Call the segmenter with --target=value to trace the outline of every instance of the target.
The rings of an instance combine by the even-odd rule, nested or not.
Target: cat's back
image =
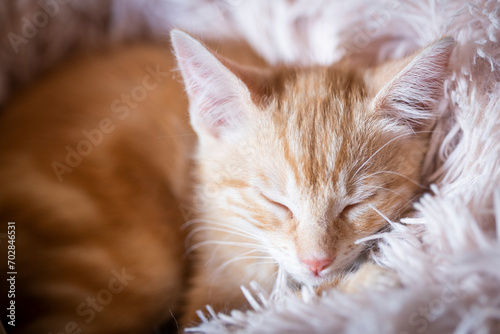
[[[73,58],[12,99],[0,114],[0,148],[2,152],[23,153],[29,152],[34,158],[44,160],[40,167],[54,175],[60,183],[71,177],[76,164],[81,165],[87,160],[93,160],[120,140],[133,144],[137,139],[130,135],[141,131],[148,132],[156,130],[156,137],[147,138],[153,144],[168,141],[169,137],[161,137],[161,131],[170,131],[172,137],[191,134],[188,122],[187,103],[182,87],[179,83],[180,77],[175,71],[175,62],[167,45],[127,45]],[[175,145],[163,145],[168,148],[175,148],[179,141],[175,141]],[[185,138],[182,142],[188,142],[189,138]]]
[[[16,301],[18,318],[23,320],[16,328],[30,332],[63,332],[68,328],[80,328],[85,332],[143,332],[165,318],[169,311],[179,308],[184,271],[182,262],[183,242],[178,228],[184,222],[178,206],[189,188],[188,174],[194,138],[188,123],[187,102],[168,46],[148,45],[130,45],[110,49],[91,55],[75,57],[11,100],[0,113],[0,214],[2,233],[6,233],[8,220],[16,224]],[[3,247],[2,254],[7,254],[7,247]]]

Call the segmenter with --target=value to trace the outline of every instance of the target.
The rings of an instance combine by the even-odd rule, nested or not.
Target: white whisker
[[[258,235],[257,235],[241,228],[236,227],[232,225],[225,223],[203,219],[194,219],[190,221],[189,221],[184,224],[182,228],[184,229],[194,224],[199,224],[216,225],[229,228],[236,231],[244,234],[250,236],[261,239]]]
[[[209,240],[201,242],[200,242],[192,246],[188,249],[186,250],[186,254],[189,254],[195,250],[201,247],[209,245],[223,245],[239,247],[244,247],[256,249],[264,251],[268,251],[267,250],[264,246],[251,243],[241,242],[224,241],[216,240]]]
[[[230,229],[226,229],[217,227],[209,226],[201,226],[192,230],[186,237],[186,242],[189,242],[196,233],[207,230],[225,232],[230,234],[239,236],[258,241],[262,240],[250,234],[238,232],[239,231],[234,231]]]
[[[274,261],[261,261],[257,262],[247,265],[247,267],[255,266],[255,265],[272,264],[277,264],[277,262],[273,260]]]
[[[407,204],[412,203],[412,199],[408,200],[402,195],[394,190],[385,187],[372,185],[368,185],[364,187],[366,187],[378,189],[380,189],[391,192],[392,193],[401,198],[405,199],[405,204]]]
[[[421,188],[427,188],[409,177],[397,172],[391,171],[378,171],[364,177],[364,179],[366,179],[372,176],[383,173],[391,174],[399,176],[420,187]]]
[[[268,256],[259,256],[253,255],[255,256],[249,256],[248,254],[259,251],[260,250],[253,250],[246,252],[240,256],[238,256],[227,261],[222,264],[217,268],[217,272],[222,270],[226,267],[232,263],[243,260],[257,259],[261,259],[272,260],[274,264],[275,262],[272,257]],[[254,264],[250,264],[246,266],[249,266]],[[260,263],[262,262],[258,262],[256,263]],[[269,262],[264,262],[267,263]]]
[[[366,160],[357,170],[352,177],[353,179],[363,167],[376,155],[384,148],[391,143],[396,140],[401,138],[405,136],[414,135],[418,134],[416,133],[421,133],[430,132],[432,131],[422,131],[418,132],[410,133],[405,133],[398,136],[390,140],[381,147]]]

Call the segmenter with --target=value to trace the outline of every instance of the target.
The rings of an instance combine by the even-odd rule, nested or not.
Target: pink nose
[[[328,258],[324,257],[326,258],[319,258],[301,259],[300,261],[306,265],[313,274],[317,277],[319,277],[319,273],[328,267],[333,262],[334,258]]]

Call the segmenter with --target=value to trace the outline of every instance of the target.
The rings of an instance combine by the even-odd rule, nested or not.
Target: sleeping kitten
[[[7,325],[8,332],[25,333],[148,333],[165,321],[179,315],[183,304],[186,276],[182,208],[191,202],[192,158],[196,137],[189,124],[188,103],[178,74],[172,70],[176,67],[175,59],[167,45],[125,45],[88,55],[73,57],[12,98],[0,113],[0,242],[2,258],[0,269],[2,273],[15,272],[15,298],[5,298],[12,285],[3,278],[1,285],[2,310],[6,310],[12,299],[15,303],[15,327]],[[244,45],[232,43],[217,47],[246,63],[261,64],[261,60]],[[15,222],[15,250],[14,269],[7,268],[8,222]],[[2,317],[5,325],[11,320],[4,311]]]
[[[199,138],[196,156],[197,187],[194,206],[199,216],[189,224],[194,227],[188,239],[193,239],[191,250],[198,250],[195,274],[189,294],[185,322],[195,321],[195,311],[210,303],[218,312],[247,304],[238,289],[253,280],[270,290],[279,265],[298,283],[317,286],[333,280],[352,265],[366,246],[355,241],[387,228],[387,219],[397,220],[408,212],[412,202],[422,191],[420,170],[441,95],[450,55],[454,46],[453,38],[444,38],[413,56],[372,69],[354,68],[345,60],[331,66],[306,68],[278,67],[262,70],[241,67],[212,53],[196,40],[179,31],[173,31],[171,35],[176,55],[190,101],[191,123]]]
[[[240,65],[207,50],[200,42],[179,31],[172,31],[172,42],[189,98],[189,107],[178,78],[170,69],[176,66],[174,57],[157,46],[126,46],[71,61],[11,100],[0,117],[0,215],[4,232],[8,221],[16,221],[16,331],[26,333],[142,333],[180,311],[183,299],[187,300],[183,325],[195,320],[195,311],[210,303],[217,310],[227,310],[247,305],[238,287],[253,280],[270,289],[279,265],[300,284],[319,285],[329,281],[354,262],[365,247],[353,242],[383,229],[388,225],[379,213],[396,220],[410,207],[412,199],[419,194],[420,170],[453,43],[451,39],[442,39],[415,56],[374,69],[357,70],[344,61],[329,67],[298,68],[280,67],[262,69]],[[187,296],[183,295],[185,273],[180,226],[187,207],[196,218],[188,222],[190,249],[196,256],[194,273]],[[191,195],[191,175],[195,177],[196,191]],[[187,124],[190,116],[194,134]],[[7,273],[4,260],[0,269]]]
[[[175,63],[166,46],[147,46],[129,45],[87,56],[71,59],[13,98],[2,111],[0,121],[0,199],[1,233],[7,233],[7,221],[15,222],[15,270],[7,269],[7,242],[2,238],[2,273],[15,271],[15,298],[8,301],[6,279],[2,280],[2,304],[15,300],[15,327],[8,325],[5,310],[10,305],[2,305],[2,316],[8,330],[18,333],[146,333],[180,311],[185,277],[183,256],[184,246],[180,229],[183,219],[177,205],[189,192],[189,156],[195,141],[186,120],[187,106],[182,87],[171,74]]]

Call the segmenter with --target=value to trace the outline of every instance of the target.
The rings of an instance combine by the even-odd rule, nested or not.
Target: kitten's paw
[[[396,273],[393,271],[370,262],[367,262],[360,267],[357,271],[345,279],[338,287],[340,291],[350,293],[356,293],[365,289],[376,290],[384,290],[396,287],[400,287],[401,283]]]

